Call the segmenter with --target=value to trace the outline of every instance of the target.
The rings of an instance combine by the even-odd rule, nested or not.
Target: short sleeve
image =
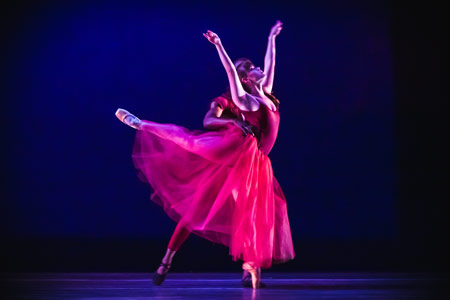
[[[210,102],[215,102],[219,105],[221,109],[225,110],[225,109],[229,108],[230,105],[229,100],[224,97],[220,96],[215,98]]]

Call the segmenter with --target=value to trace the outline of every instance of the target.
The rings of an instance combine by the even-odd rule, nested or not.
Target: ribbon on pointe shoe
[[[253,263],[249,262],[245,262],[242,266],[243,271],[244,270],[246,270],[250,273],[251,277],[252,286],[255,290],[255,288],[260,288],[261,286],[261,273],[260,268],[255,267]]]

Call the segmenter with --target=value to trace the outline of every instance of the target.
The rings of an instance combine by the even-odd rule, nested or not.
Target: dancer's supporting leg
[[[180,247],[183,244],[190,234],[190,232],[185,225],[181,221],[177,225],[168,245],[165,256],[163,257],[162,262],[154,275],[153,280],[154,285],[160,285],[164,280],[170,268],[172,261],[173,257]]]
[[[255,265],[251,262],[245,262],[242,266],[243,270],[245,270],[249,272],[251,276],[252,287],[255,288],[260,288],[261,270],[259,267],[255,267]]]
[[[243,286],[246,287],[250,288],[253,287],[253,282],[251,273],[247,270],[249,268],[244,267],[245,263],[243,265],[243,273],[242,279],[241,281]],[[261,278],[261,270],[260,267],[258,271],[257,269],[257,273],[259,277],[259,287],[261,288],[265,288],[266,286],[266,284],[262,282],[261,281],[260,276]]]
[[[185,241],[188,237],[190,233],[189,229],[181,222],[179,222],[176,227],[174,232],[168,245],[168,249],[170,249],[173,251],[177,251]]]

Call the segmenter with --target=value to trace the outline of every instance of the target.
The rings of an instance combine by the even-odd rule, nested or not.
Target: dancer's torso
[[[260,103],[259,109],[256,111],[241,111],[244,116],[246,121],[256,128],[256,134],[259,139],[259,145],[261,149],[267,156],[273,147],[277,137],[279,126],[280,121],[280,117],[278,109],[272,111],[265,103]]]
[[[229,93],[226,93],[221,96],[228,100],[228,110],[235,112],[239,111],[244,117],[247,122],[251,124],[254,128],[255,134],[258,139],[258,143],[261,151],[267,155],[273,147],[277,137],[279,126],[280,121],[280,117],[278,108],[274,111],[270,108],[266,104],[261,102],[258,111],[243,111],[238,109],[234,104]]]

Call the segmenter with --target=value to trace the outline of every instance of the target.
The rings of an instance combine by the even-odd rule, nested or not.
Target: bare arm
[[[203,121],[203,126],[208,129],[216,130],[221,128],[228,124],[233,124],[237,126],[246,134],[250,134],[254,135],[251,126],[247,123],[236,118],[229,118],[223,117],[222,112],[223,114],[223,109],[219,106],[217,102],[213,101],[208,112],[206,114]]]
[[[203,126],[208,129],[217,129],[224,126],[225,125],[230,123],[234,123],[234,120],[232,119],[222,117],[223,110],[217,103],[213,101],[211,104],[210,108],[206,114],[203,121]]]
[[[280,32],[282,28],[283,23],[278,20],[271,30],[268,39],[267,49],[266,51],[264,63],[264,73],[267,75],[262,85],[263,91],[270,94],[272,91],[274,79],[275,62],[276,50],[276,45],[275,43],[276,37]]]
[[[203,34],[211,43],[215,45],[219,55],[221,61],[226,71],[228,77],[232,99],[236,106],[240,109],[246,111],[252,110],[252,99],[249,97],[247,97],[247,94],[243,88],[236,70],[231,60],[227,54],[221,42],[219,37],[214,33],[212,31],[208,30],[207,34]]]

